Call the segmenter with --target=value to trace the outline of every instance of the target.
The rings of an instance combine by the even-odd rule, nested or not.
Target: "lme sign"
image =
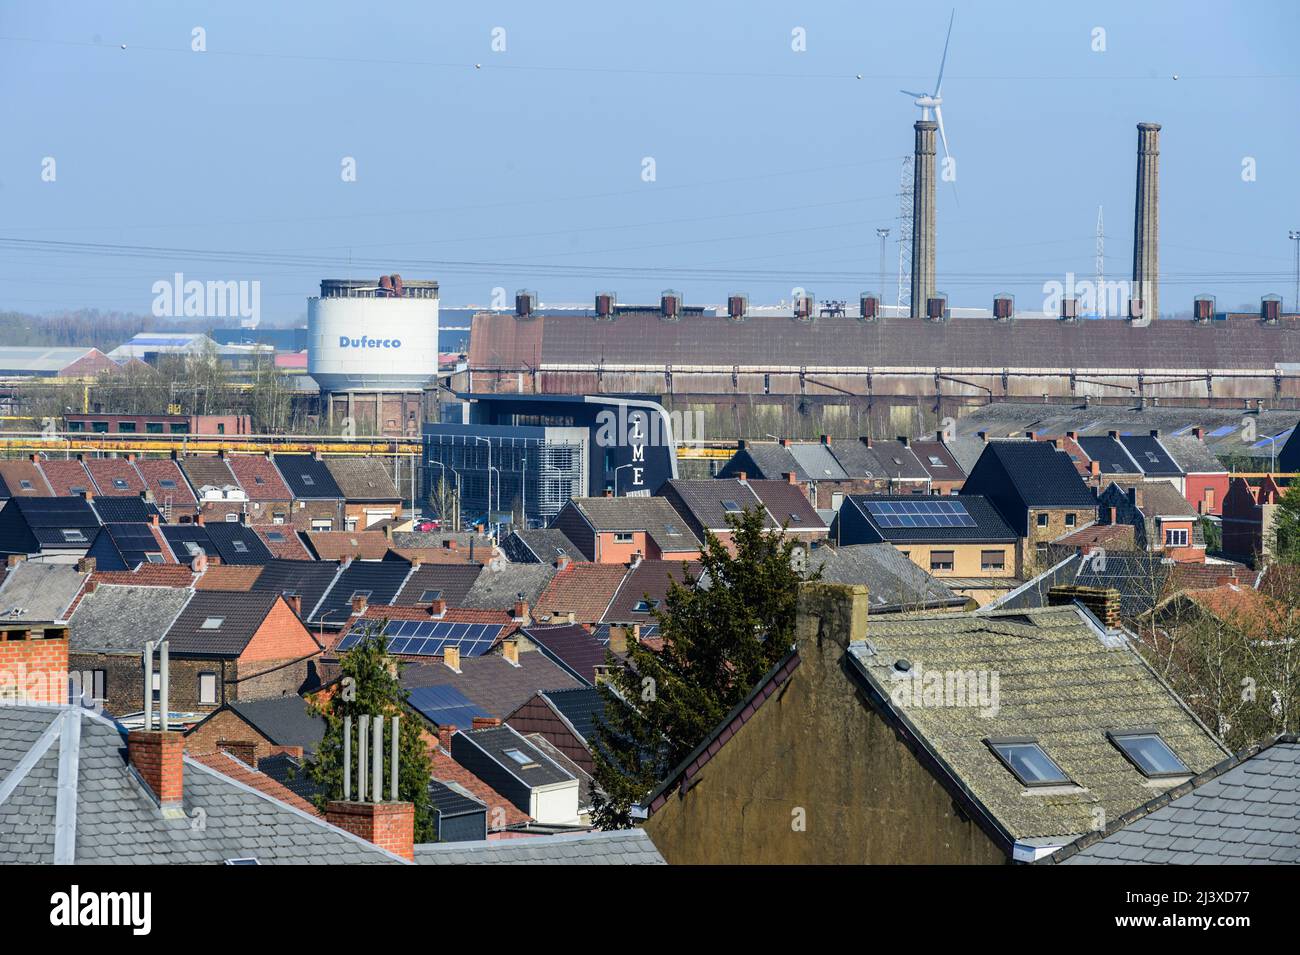
[[[379,339],[363,337],[359,338],[350,338],[346,336],[339,336],[339,348],[382,348],[387,349],[400,348],[402,344],[401,339]]]

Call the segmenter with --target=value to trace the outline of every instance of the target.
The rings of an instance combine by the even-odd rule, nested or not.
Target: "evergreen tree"
[[[765,510],[756,507],[726,518],[732,529],[732,550],[711,533],[707,534],[698,581],[683,571],[683,580],[672,582],[663,607],[654,611],[664,645],[658,652],[630,640],[624,666],[609,655],[611,678],[598,687],[606,706],[593,751],[595,767],[594,822],[604,830],[631,826],[631,810],[686,756],[792,647],[799,584],[806,578],[806,544],[787,537],[780,531],[765,529]]]
[[[322,788],[315,801],[322,811],[328,802],[342,798],[344,717],[352,716],[353,796],[357,793],[357,734],[361,716],[385,716],[383,766],[385,795],[391,778],[391,716],[401,716],[399,750],[399,795],[401,801],[410,802],[415,806],[415,843],[429,842],[434,840],[434,819],[428,791],[431,772],[430,761],[418,719],[402,709],[406,694],[397,676],[398,662],[389,655],[379,628],[372,628],[341,660],[342,677],[329,699],[319,710],[326,722],[326,731],[315,756],[305,767],[306,775]]]

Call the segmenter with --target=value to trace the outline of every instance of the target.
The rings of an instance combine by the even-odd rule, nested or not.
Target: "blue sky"
[[[900,160],[911,148],[916,108],[898,89],[933,85],[952,3],[442,3],[10,3],[0,10],[0,237],[25,241],[0,247],[0,308],[39,311],[83,306],[148,313],[154,282],[181,270],[188,279],[259,279],[264,320],[300,317],[321,276],[391,272],[441,281],[443,305],[490,304],[493,289],[537,288],[543,302],[588,302],[596,289],[614,289],[622,302],[654,300],[663,288],[681,289],[688,303],[718,303],[733,289],[770,303],[805,285],[820,298],[850,298],[880,285],[877,227],[891,228],[889,285],[896,283]],[[938,284],[954,304],[986,305],[994,292],[1012,290],[1023,308],[1039,307],[1043,282],[1093,274],[1096,207],[1105,206],[1107,277],[1126,278],[1131,261],[1136,122],[1162,122],[1161,236],[1162,306],[1185,309],[1196,292],[1216,292],[1222,306],[1292,292],[1289,229],[1300,228],[1300,71],[1294,59],[1300,4],[1127,3],[959,3],[943,89],[944,117],[958,178],[938,191]],[[191,51],[193,28],[205,30],[207,53]],[[343,157],[356,159],[356,182],[342,181]],[[504,27],[506,52],[493,52],[493,28]],[[794,29],[806,31],[806,52],[791,49]],[[44,159],[54,158],[55,181],[42,181]],[[654,182],[643,181],[644,158],[654,157]],[[1092,50],[1096,28],[1105,29],[1105,52]],[[1255,181],[1242,181],[1245,158],[1254,159]]]

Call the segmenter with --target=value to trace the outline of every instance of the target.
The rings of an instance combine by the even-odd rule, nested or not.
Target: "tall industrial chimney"
[[[1159,184],[1159,137],[1160,125],[1156,123],[1138,123],[1138,142],[1132,284],[1129,318],[1147,321],[1158,318],[1159,267],[1158,246],[1159,227],[1158,214]]]
[[[929,120],[921,120],[914,124],[915,136],[912,232],[911,316],[915,318],[926,317],[928,301],[935,295],[935,134],[938,124]]]

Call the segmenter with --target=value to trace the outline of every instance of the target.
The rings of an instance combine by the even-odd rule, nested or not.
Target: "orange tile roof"
[[[262,565],[228,565],[220,564],[215,566],[209,565],[206,571],[195,580],[194,585],[197,590],[248,592],[263,570]]]
[[[221,752],[214,752],[202,755],[190,755],[191,758],[225,776],[259,791],[286,804],[315,816],[320,815],[316,807],[274,779],[244,763],[229,753]]]
[[[1248,636],[1257,638],[1278,637],[1292,630],[1297,611],[1248,586],[1227,585],[1209,589],[1185,591],[1185,596],[1208,613]]]
[[[600,621],[628,571],[627,567],[621,564],[574,562],[556,574],[539,597],[533,615],[538,622],[559,622],[548,618],[563,617],[569,612],[575,613],[575,622],[588,624]]]
[[[342,560],[349,557],[365,560],[380,560],[388,553],[390,542],[382,532],[362,531],[321,531],[305,533],[311,548],[321,560]]]

